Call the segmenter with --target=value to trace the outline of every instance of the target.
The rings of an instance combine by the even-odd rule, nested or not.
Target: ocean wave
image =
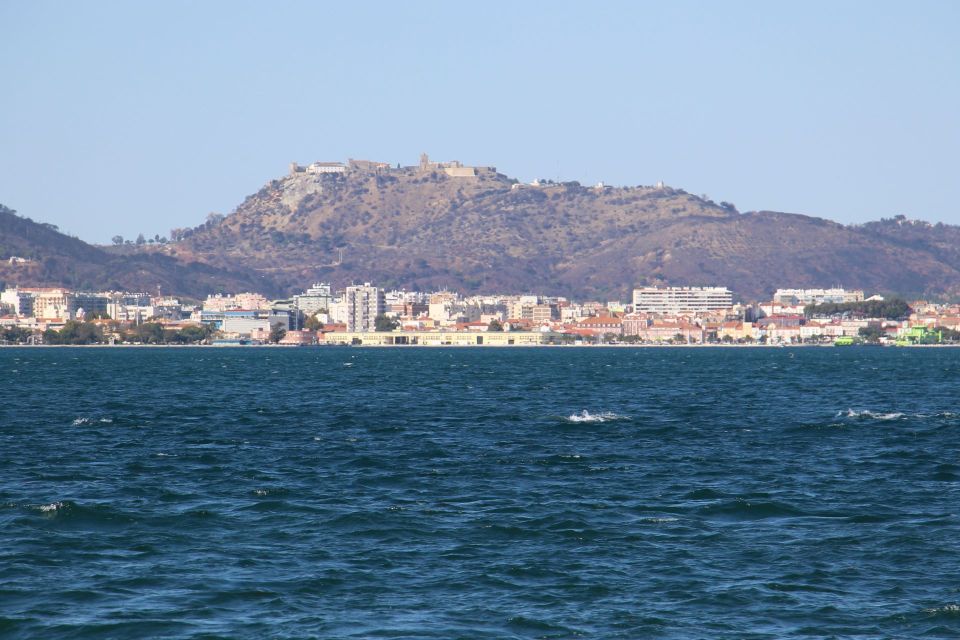
[[[925,413],[921,412],[913,413],[894,411],[876,411],[868,409],[860,410],[850,409],[837,411],[834,417],[841,421],[830,426],[838,427],[853,421],[882,421],[880,422],[903,420],[929,420],[952,421],[960,414],[950,411],[944,411]]]
[[[282,488],[258,488],[253,490],[252,494],[259,497],[279,495],[284,495],[288,493],[288,489]]]
[[[678,518],[674,517],[645,517],[641,519],[641,522],[652,524],[662,524],[674,522],[678,522]]]
[[[70,507],[71,505],[68,503],[60,501],[56,502],[42,505],[38,505],[34,508],[43,513],[54,513]]]
[[[960,605],[956,604],[949,604],[938,607],[925,609],[924,613],[940,616],[948,616],[952,617],[956,616],[960,616]]]
[[[88,425],[95,424],[106,424],[114,422],[112,418],[101,418],[79,417],[75,419],[70,423],[74,426]]]
[[[612,412],[602,412],[594,414],[589,413],[587,410],[583,410],[580,414],[572,414],[566,417],[566,421],[574,423],[591,423],[596,422],[600,423],[612,421],[630,420],[628,416],[623,415]]]
[[[716,503],[702,507],[696,511],[704,516],[724,518],[734,520],[750,520],[804,517],[808,514],[786,503],[766,500],[750,500],[739,498],[732,501]]]
[[[855,419],[869,419],[885,421],[899,419],[905,417],[905,414],[901,412],[877,412],[869,410],[862,410],[860,411],[849,409],[845,412],[841,411],[837,413],[837,417],[843,417]]]

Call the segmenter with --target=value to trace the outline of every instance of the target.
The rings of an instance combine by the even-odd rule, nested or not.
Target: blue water
[[[320,348],[316,349],[6,349],[0,349],[5,394],[0,407],[0,638],[610,638],[959,637],[960,633],[960,349],[425,349]]]

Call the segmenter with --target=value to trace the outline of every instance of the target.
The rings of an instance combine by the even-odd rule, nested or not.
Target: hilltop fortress
[[[296,162],[291,162],[289,166],[289,176],[297,176],[303,174],[307,175],[356,174],[374,175],[395,174],[400,175],[423,174],[434,172],[442,172],[451,177],[462,178],[471,178],[483,175],[497,175],[496,167],[488,166],[484,167],[466,166],[458,160],[443,162],[431,161],[427,153],[422,153],[419,164],[414,166],[399,166],[393,167],[388,163],[363,160],[348,159],[347,163],[317,161],[303,167]]]

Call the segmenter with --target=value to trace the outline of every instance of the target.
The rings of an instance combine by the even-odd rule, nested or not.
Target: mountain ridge
[[[960,290],[960,252],[935,236],[960,237],[960,227],[909,225],[905,233],[903,220],[851,226],[807,215],[768,211],[739,213],[731,203],[719,203],[666,186],[585,187],[575,182],[522,184],[489,168],[469,177],[454,177],[440,169],[422,166],[320,175],[293,173],[270,182],[221,220],[191,230],[175,248],[177,254],[225,267],[238,264],[269,272],[284,289],[311,280],[328,280],[338,285],[367,280],[390,286],[424,289],[446,287],[472,293],[499,291],[539,291],[579,297],[621,297],[640,284],[727,285],[746,298],[761,299],[778,287],[822,286],[836,283],[876,291],[894,291],[914,295],[956,295]],[[346,256],[341,264],[334,261],[339,250]]]
[[[139,252],[133,255],[118,255],[59,232],[55,226],[19,216],[13,209],[0,205],[0,280],[8,286],[43,287],[63,286],[80,290],[107,290],[156,291],[158,286],[165,292],[195,297],[205,296],[208,291],[251,287],[257,284],[256,274],[224,270],[207,264],[186,262],[157,252]]]
[[[835,285],[916,296],[953,297],[960,295],[960,226],[909,221],[904,216],[851,226],[809,215],[768,211],[739,212],[733,204],[713,201],[669,186],[586,187],[576,182],[523,184],[488,167],[465,167],[459,163],[429,163],[425,157],[420,166],[394,168],[373,162],[325,163],[314,172],[297,167],[246,197],[229,216],[212,216],[196,228],[175,230],[176,242],[156,245],[93,246],[13,214],[11,209],[0,208],[0,279],[9,283],[62,285],[87,288],[131,288],[153,291],[158,283],[168,292],[197,296],[220,291],[250,289],[277,296],[289,295],[318,280],[340,287],[365,280],[385,286],[427,290],[446,288],[466,293],[529,292],[599,299],[623,299],[634,286],[651,284],[728,286],[746,300],[766,299],[777,287],[818,287]],[[32,259],[31,263],[7,264],[11,255]]]

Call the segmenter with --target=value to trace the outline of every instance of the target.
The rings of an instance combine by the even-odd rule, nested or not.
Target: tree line
[[[48,329],[42,333],[44,344],[61,345],[83,345],[108,343],[112,336],[117,342],[126,343],[153,344],[199,344],[207,340],[216,332],[212,325],[192,325],[177,329],[166,328],[158,323],[147,323],[126,328],[119,327],[119,323],[108,325],[106,332],[103,325],[91,322],[67,321],[61,330]],[[32,332],[26,329],[16,328],[18,332],[8,337],[4,331],[4,337],[9,343],[26,344]]]
[[[892,298],[888,300],[874,300],[844,303],[828,303],[807,305],[804,309],[805,317],[839,316],[846,315],[854,317],[873,318],[882,318],[892,320],[898,320],[908,317],[912,311],[909,305],[905,300],[898,298]]]

